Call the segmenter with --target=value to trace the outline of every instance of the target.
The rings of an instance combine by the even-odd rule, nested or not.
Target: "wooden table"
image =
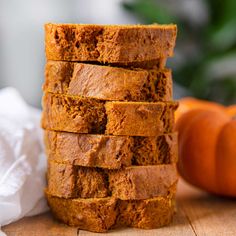
[[[134,235],[151,236],[156,235],[167,236],[192,236],[196,235],[203,236],[203,235],[210,236],[236,236],[236,200],[221,198],[209,195],[199,190],[192,187],[181,181],[179,184],[177,199],[177,212],[173,222],[170,226],[158,229],[152,230],[124,229],[112,231],[107,235],[114,235],[119,236]],[[3,227],[3,231],[9,236],[74,236],[103,235],[101,234],[92,233],[81,230],[77,230],[76,228],[68,227],[53,220],[50,214],[48,213],[42,215],[23,219],[7,226]]]

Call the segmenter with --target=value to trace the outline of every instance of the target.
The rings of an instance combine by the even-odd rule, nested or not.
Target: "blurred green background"
[[[27,102],[34,106],[40,107],[42,92],[41,88],[44,80],[44,67],[45,63],[44,46],[44,31],[43,26],[45,22],[64,23],[118,24],[156,23],[178,23],[178,33],[175,57],[168,60],[168,67],[173,68],[174,88],[174,98],[177,99],[186,96],[192,96],[212,100],[226,104],[236,103],[236,0],[129,0],[69,0],[0,0],[0,89],[9,86],[16,88]]]
[[[148,24],[156,22],[161,23],[174,23],[178,24],[178,36],[175,54],[175,58],[170,60],[169,66],[173,68],[173,78],[179,88],[183,90],[183,94],[193,96],[204,99],[211,100],[227,104],[236,103],[236,0],[211,0],[201,1],[187,0],[135,0],[131,1],[123,1],[122,4],[125,10],[136,16],[140,22]]]

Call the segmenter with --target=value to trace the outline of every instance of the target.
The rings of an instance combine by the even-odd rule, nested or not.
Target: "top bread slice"
[[[123,65],[140,65],[140,67],[146,66],[148,61],[152,64],[158,64],[162,58],[172,57],[175,44],[177,29],[176,25],[161,25],[157,24],[149,25],[95,25],[73,24],[53,24],[49,23],[45,25],[45,34],[46,56],[48,60],[57,60],[107,63]]]

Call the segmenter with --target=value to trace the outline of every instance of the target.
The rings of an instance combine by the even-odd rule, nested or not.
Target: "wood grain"
[[[121,229],[112,231],[107,235],[124,236],[128,235],[135,236],[152,236],[156,235],[167,236],[209,236],[236,235],[236,199],[227,199],[209,195],[195,188],[191,187],[182,181],[180,181],[177,197],[177,212],[171,225],[163,228],[152,230],[127,229]],[[101,234],[92,233],[63,225],[53,219],[50,213],[47,213],[42,215],[23,219],[19,221],[6,226],[2,229],[7,235],[12,236],[91,236],[100,236]]]
[[[220,197],[213,196],[191,187],[187,185],[180,181],[180,183],[177,202],[178,200],[179,208],[183,211],[185,215],[189,220],[190,224],[196,235],[205,236],[217,236],[228,235],[226,236],[236,235],[236,199],[232,199]]]
[[[7,235],[8,236],[66,236],[68,235],[73,236],[77,236],[78,232],[77,228],[69,227],[63,224],[61,224],[55,221],[52,217],[50,213],[46,213],[41,215],[32,217],[28,217],[4,227],[2,229]]]

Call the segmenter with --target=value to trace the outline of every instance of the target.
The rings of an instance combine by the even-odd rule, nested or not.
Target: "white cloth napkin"
[[[25,216],[32,216],[48,210],[43,191],[45,186],[46,158],[43,151],[42,138],[42,132],[40,128],[40,110],[35,109],[27,105],[17,91],[12,88],[7,88],[0,90],[0,227],[17,220]],[[0,236],[4,234],[0,229]]]

